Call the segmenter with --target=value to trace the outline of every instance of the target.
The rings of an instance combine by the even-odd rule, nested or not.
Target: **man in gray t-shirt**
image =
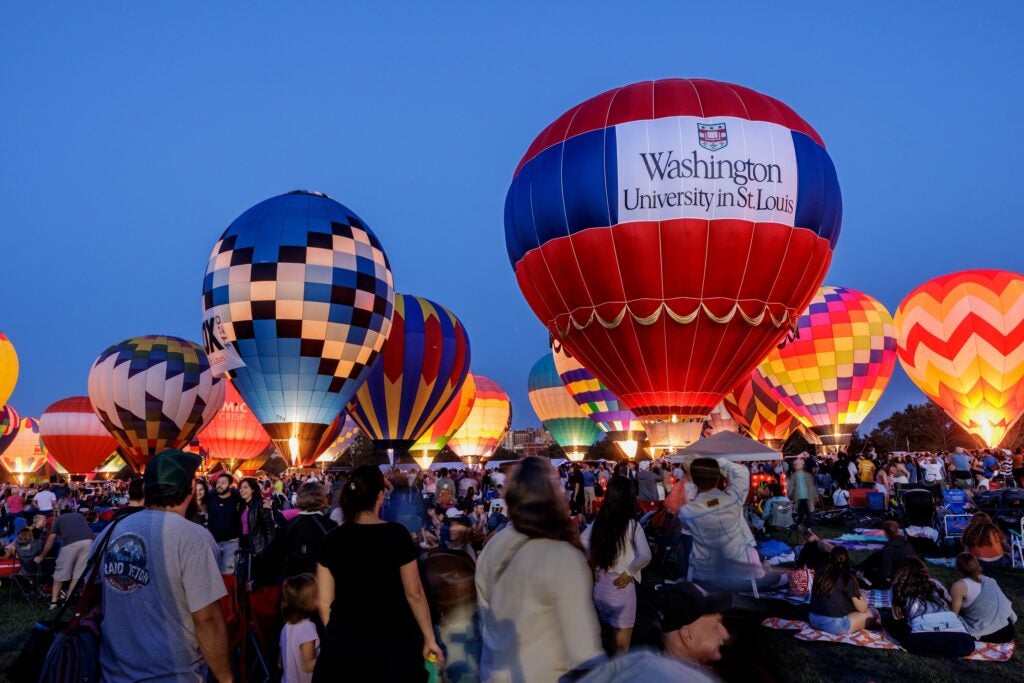
[[[97,549],[109,531],[110,539],[101,557],[101,578],[104,612],[100,658],[103,680],[109,683],[136,681],[206,681],[207,664],[220,683],[232,680],[225,623],[218,602],[227,592],[217,564],[218,549],[208,530],[187,520],[185,514],[192,501],[192,483],[199,457],[173,449],[159,454],[148,464],[144,477],[146,509],[116,521],[97,539]]]
[[[42,564],[59,538],[61,544],[53,577],[51,609],[57,609],[60,598],[61,589],[65,582],[70,582],[67,594],[70,595],[84,572],[94,535],[83,515],[78,512],[66,512],[59,515],[54,521],[42,551],[35,559],[36,564]]]

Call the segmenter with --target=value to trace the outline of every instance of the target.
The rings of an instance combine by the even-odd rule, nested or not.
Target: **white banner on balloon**
[[[616,126],[618,197],[619,222],[689,218],[707,219],[732,218],[758,222],[773,222],[794,226],[798,187],[797,160],[791,130],[777,124],[727,117],[704,118],[680,116],[624,123]]]
[[[203,321],[203,345],[214,376],[226,377],[230,370],[245,367],[245,363],[231,342],[227,340],[220,317],[216,315],[206,315]]]

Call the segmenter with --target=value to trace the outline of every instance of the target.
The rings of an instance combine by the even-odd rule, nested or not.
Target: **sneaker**
[[[59,604],[55,602],[51,602],[49,605],[49,610],[53,610],[57,609],[58,605]]]

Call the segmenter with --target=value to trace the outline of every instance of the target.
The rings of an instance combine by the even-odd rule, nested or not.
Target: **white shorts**
[[[88,539],[62,546],[58,555],[54,572],[54,580],[64,582],[80,578],[85,569],[93,541]]]

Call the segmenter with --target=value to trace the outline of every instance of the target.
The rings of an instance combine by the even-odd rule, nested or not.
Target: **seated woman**
[[[951,586],[951,610],[959,615],[976,641],[999,643],[1013,642],[1015,637],[1014,623],[1018,620],[1011,603],[993,578],[984,576],[978,560],[969,553],[961,553],[956,559],[956,569],[961,578]]]
[[[869,607],[851,570],[848,551],[839,545],[830,550],[828,563],[817,570],[812,590],[810,606],[809,623],[813,628],[836,635],[840,635],[860,630],[878,623],[879,617],[878,612]]]
[[[978,559],[982,566],[1004,566],[1009,565],[1007,541],[1002,531],[985,512],[977,512],[973,516],[965,529],[961,540],[966,551]]]
[[[918,655],[951,658],[963,657],[974,651],[974,639],[958,615],[952,610],[950,597],[943,585],[930,576],[924,562],[915,557],[907,560],[897,572],[892,585],[892,607],[893,619],[885,624],[886,630],[910,652]]]

